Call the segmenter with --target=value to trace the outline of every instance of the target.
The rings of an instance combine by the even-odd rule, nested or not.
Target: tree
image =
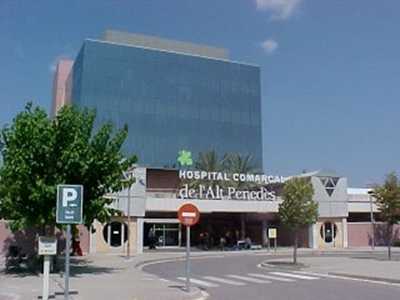
[[[391,260],[391,247],[393,240],[393,229],[394,225],[400,221],[400,181],[397,177],[395,173],[390,173],[386,178],[382,186],[378,185],[377,184],[373,186],[372,195],[376,200],[376,203],[379,208],[380,214],[380,218],[385,222],[386,226],[386,237],[388,248],[388,259]]]
[[[237,173],[242,174],[252,174],[259,173],[259,169],[252,165],[252,155],[243,156],[240,154],[228,154],[223,162],[223,170],[231,174]],[[251,190],[255,188],[258,184],[246,182],[230,180],[229,185],[236,188],[240,190],[245,190],[243,189]],[[245,213],[241,213],[240,216],[241,222],[240,237],[243,241],[246,237]]]
[[[231,174],[235,173],[244,174],[253,174],[258,173],[261,171],[260,170],[251,164],[252,157],[251,155],[243,156],[239,154],[228,154],[230,155],[226,155],[226,157],[224,161],[223,162],[223,170]],[[239,181],[232,181],[230,184],[235,187],[242,188],[242,187],[247,184],[243,184],[243,182]]]
[[[282,196],[283,201],[279,206],[278,213],[282,226],[290,229],[294,231],[294,236],[293,245],[294,249],[293,254],[293,263],[297,265],[297,251],[299,239],[299,234],[300,230],[305,229],[314,224],[315,224],[318,218],[318,204],[312,199],[314,192],[313,187],[309,179],[301,177],[295,177],[285,182],[284,184]]]
[[[114,200],[103,198],[106,193],[119,191],[133,183],[121,179],[121,174],[136,162],[136,156],[125,157],[120,151],[128,131],[127,125],[114,134],[113,129],[113,124],[109,122],[101,126],[94,132],[95,111],[86,109],[79,111],[73,106],[63,107],[55,118],[50,118],[45,111],[29,103],[24,110],[15,117],[11,125],[3,128],[1,132],[0,143],[0,149],[4,164],[0,171],[0,189],[2,190],[1,211],[4,217],[11,220],[10,225],[12,229],[21,229],[36,225],[42,227],[55,225],[56,193],[58,184],[80,184],[84,186],[83,217],[84,224],[88,227],[93,223],[94,219],[104,222],[117,211],[106,207]]]
[[[197,158],[194,162],[194,170],[212,172],[224,172],[224,166],[227,155],[223,155],[221,159],[218,154],[218,151],[214,149],[206,152],[199,152]],[[203,185],[214,188],[218,185],[223,187],[224,182],[217,180],[201,179],[196,180],[192,180],[190,183],[192,187],[198,187],[199,185]]]

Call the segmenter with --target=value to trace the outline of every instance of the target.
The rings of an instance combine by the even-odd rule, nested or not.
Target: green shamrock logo
[[[179,154],[178,159],[179,163],[183,166],[185,165],[189,166],[193,164],[193,161],[191,157],[191,153],[190,151],[182,150],[178,152],[180,153]]]

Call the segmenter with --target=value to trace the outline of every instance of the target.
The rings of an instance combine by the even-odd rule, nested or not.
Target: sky
[[[287,176],[315,170],[332,170],[347,178],[350,187],[365,187],[371,183],[382,183],[387,174],[394,172],[400,175],[400,1],[396,0],[73,0],[67,1],[47,0],[0,0],[0,127],[11,122],[30,100],[49,112],[50,108],[53,74],[56,62],[60,59],[74,59],[85,38],[99,39],[106,28],[225,48],[229,50],[231,60],[259,65],[261,70],[264,173]]]

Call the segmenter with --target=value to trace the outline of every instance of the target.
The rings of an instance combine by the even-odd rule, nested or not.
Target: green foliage
[[[225,157],[223,164],[223,168],[225,172],[232,174],[236,173],[243,174],[253,174],[260,173],[259,169],[252,165],[252,158],[250,155],[244,156],[237,154],[230,154]],[[229,185],[238,188],[244,188],[251,189],[254,184],[247,183],[240,181],[233,181],[229,183]]]
[[[282,195],[283,201],[279,206],[278,213],[282,226],[294,230],[294,237],[293,246],[294,250],[293,255],[293,263],[297,265],[297,252],[299,237],[299,230],[307,228],[313,224],[315,224],[318,218],[318,203],[312,200],[314,192],[313,186],[309,179],[300,177],[295,177],[285,182]]]
[[[373,186],[372,194],[375,199],[380,211],[380,218],[389,225],[397,224],[400,220],[400,181],[397,177],[395,173],[390,173],[392,174],[387,175],[385,182],[382,186],[378,185]]]
[[[209,150],[211,151],[203,152],[199,152],[199,153],[196,160],[195,159],[194,168],[197,170],[202,170],[210,172],[223,172],[225,160],[226,160],[227,155],[225,155],[221,158],[219,157],[218,152],[217,150]]]
[[[223,163],[224,163],[224,170],[229,173],[245,173],[247,174],[258,173],[261,171],[252,165],[252,159],[251,155],[243,156],[239,154],[230,154],[226,156],[224,157],[226,157]]]
[[[387,176],[383,185],[381,186],[377,184],[373,186],[372,195],[375,199],[377,205],[378,205],[380,213],[380,217],[386,224],[386,233],[385,237],[387,242],[388,250],[388,259],[391,260],[391,246],[393,242],[393,226],[400,221],[400,182],[395,173],[392,173]]]
[[[211,172],[224,172],[224,164],[226,159],[226,155],[220,158],[217,150],[212,150],[205,152],[199,152],[196,159],[193,164],[194,170],[204,171]],[[191,180],[190,183],[191,187],[196,187],[200,185],[203,185],[215,187],[217,185],[221,186],[225,183],[216,180],[200,179],[195,180]]]
[[[239,154],[224,154],[221,158],[219,155],[217,150],[212,150],[204,152],[199,152],[196,159],[194,163],[194,170],[210,172],[222,172],[230,174],[237,173],[251,174],[257,173],[260,171],[251,164],[252,157],[250,155],[246,156],[243,156]],[[211,187],[220,186],[231,186],[239,188],[246,188],[251,189],[250,184],[238,181],[223,181],[203,179],[199,179],[197,180],[191,180],[190,183],[191,187],[196,187],[200,185],[203,185]]]
[[[0,212],[6,218],[12,220],[11,227],[15,229],[20,229],[35,225],[55,225],[56,190],[58,184],[80,184],[84,186],[84,200],[83,205],[84,223],[87,227],[96,219],[103,222],[116,212],[106,207],[112,200],[102,197],[107,193],[112,191],[117,192],[133,182],[121,181],[121,173],[133,165],[136,161],[136,156],[126,158],[119,152],[129,129],[125,126],[114,135],[112,123],[103,124],[95,134],[93,128],[96,115],[95,111],[86,109],[80,112],[73,106],[63,107],[55,118],[50,118],[45,111],[37,107],[33,108],[31,103],[26,106],[25,110],[16,116],[11,125],[2,129],[0,140],[0,150],[3,156],[4,164],[0,171],[0,194],[1,204]]]
[[[312,199],[314,192],[313,186],[308,179],[296,177],[289,180],[284,183],[283,193],[282,195],[283,201],[279,206],[279,217],[283,226],[294,230],[304,229],[316,223],[318,216],[318,204]]]

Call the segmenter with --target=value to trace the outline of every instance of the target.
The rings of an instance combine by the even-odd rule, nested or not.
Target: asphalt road
[[[222,257],[192,258],[190,262],[190,270],[191,284],[197,286],[205,291],[210,295],[210,299],[227,299],[264,300],[269,299],[290,300],[294,299],[323,300],[389,300],[398,299],[400,292],[400,285],[386,284],[363,280],[346,279],[322,274],[307,272],[307,268],[298,269],[288,268],[261,268],[259,265],[265,257],[259,256],[241,256],[237,257]],[[171,282],[171,285],[185,286],[185,280],[186,260],[175,260],[143,266],[143,271],[154,274]]]

